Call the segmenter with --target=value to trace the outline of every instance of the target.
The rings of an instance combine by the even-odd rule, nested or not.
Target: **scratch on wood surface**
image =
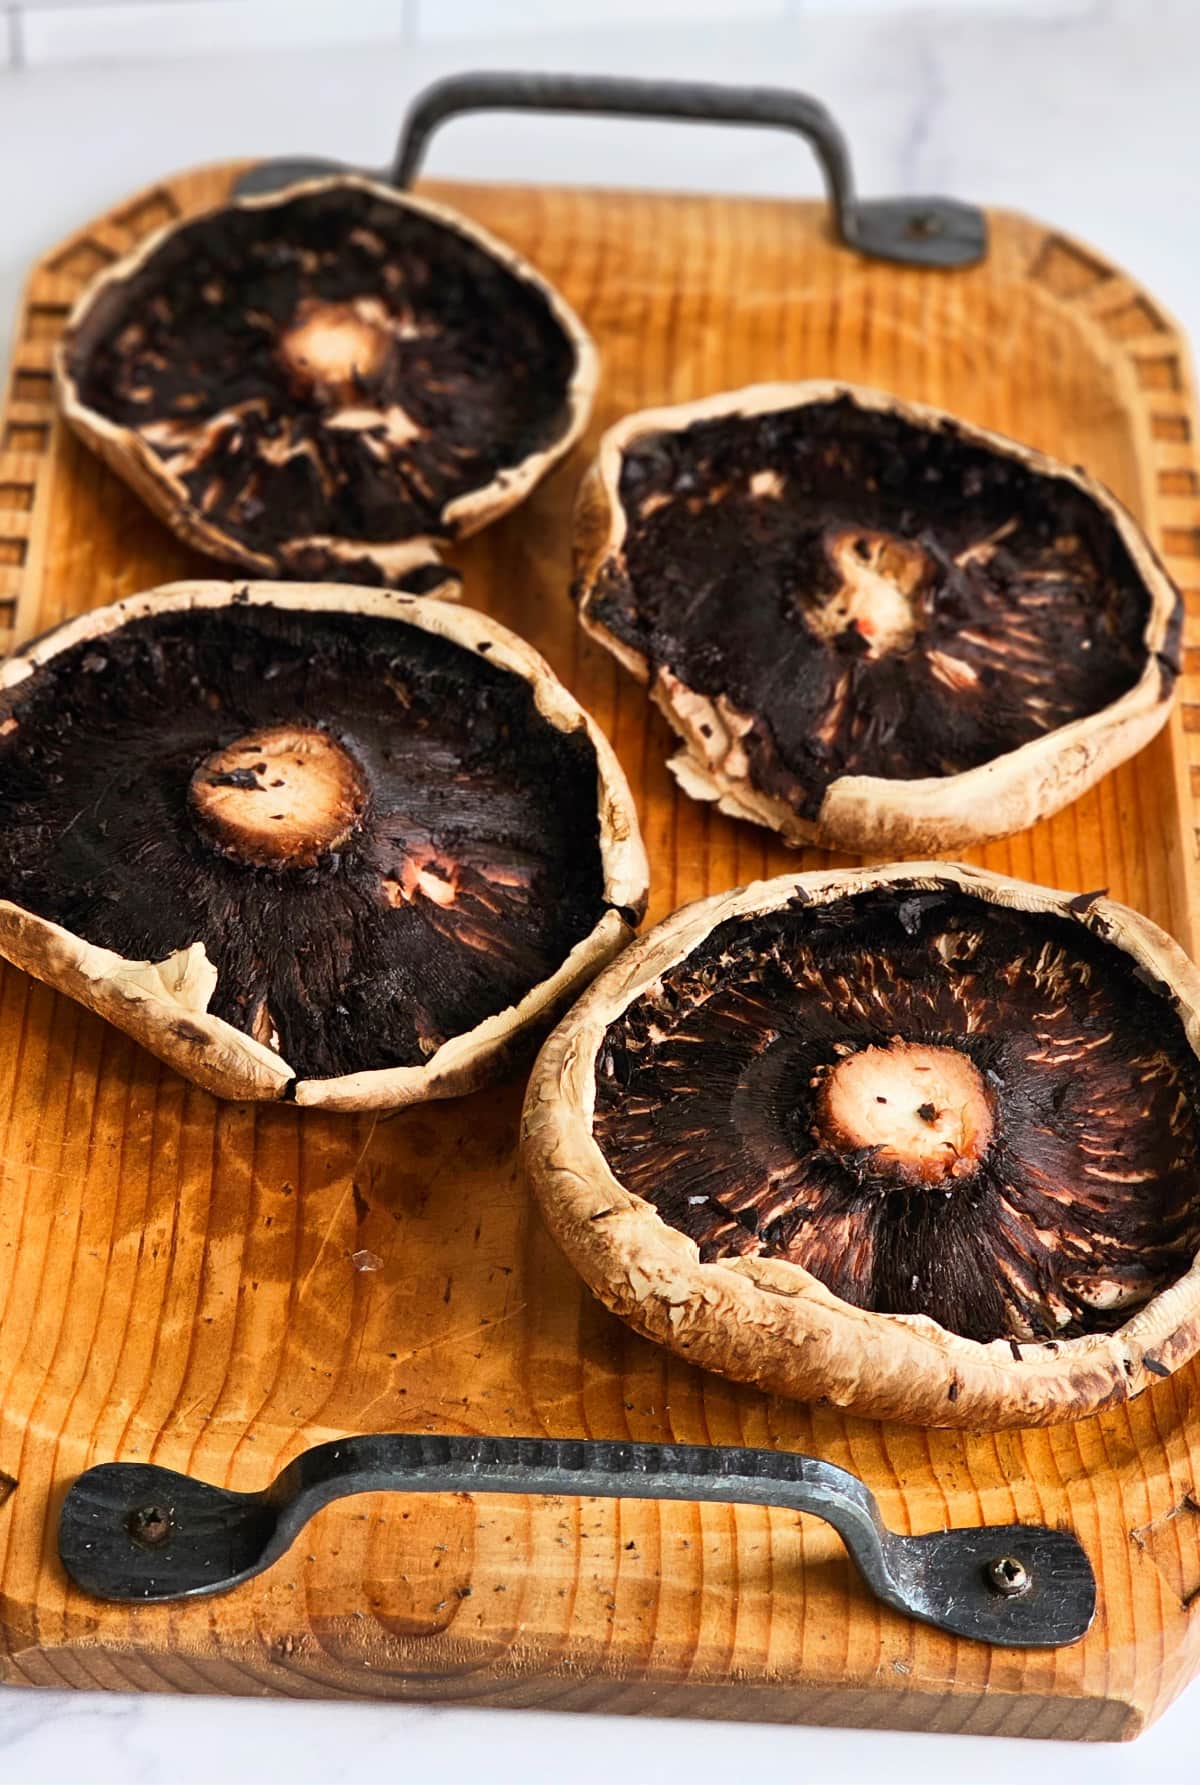
[[[302,1302],[307,1294],[310,1283],[320,1266],[344,1207],[353,1192],[353,1174],[348,1177],[342,1193],[327,1223],[312,1264],[299,1286],[297,1293],[297,1301]]]
[[[1190,1528],[1193,1519],[1200,1516],[1200,1502],[1194,1490],[1189,1489],[1164,1513],[1142,1526],[1131,1529],[1130,1539],[1153,1563],[1185,1612],[1200,1604],[1200,1566],[1195,1559],[1194,1543],[1183,1540],[1177,1521],[1183,1518]]]
[[[453,1331],[428,1340],[422,1344],[398,1355],[397,1362],[402,1364],[427,1351],[443,1345],[459,1345],[484,1332],[490,1332],[514,1319],[523,1312],[527,1304],[523,1301],[519,1306],[493,1319],[486,1319],[472,1327],[461,1331]]]
[[[354,1412],[354,1425],[357,1430],[368,1430],[367,1417],[373,1408],[382,1402],[389,1401],[395,1405],[399,1403],[402,1391],[394,1382],[390,1383]],[[436,1409],[424,1403],[418,1405],[410,1404],[406,1398],[403,1407],[407,1429],[413,1430],[420,1429],[433,1430],[436,1424]]]
[[[1144,1550],[1149,1549],[1155,1535],[1184,1512],[1200,1513],[1200,1500],[1192,1490],[1188,1490],[1182,1496],[1169,1510],[1143,1525],[1130,1530],[1131,1540]]]
[[[377,1112],[372,1119],[363,1145],[351,1169],[350,1176],[353,1180],[361,1167],[372,1144],[380,1121],[380,1116]]]
[[[170,1418],[170,1425],[172,1430],[186,1429],[188,1423],[192,1418],[211,1398],[211,1394],[206,1392],[194,1398],[186,1407],[174,1410]]]
[[[372,1119],[364,1142],[347,1175],[346,1185],[328,1221],[312,1264],[298,1288],[297,1300],[302,1301],[306,1295],[311,1281],[321,1264],[348,1197],[358,1198],[356,1177],[373,1142],[379,1123],[380,1118],[377,1113]]]

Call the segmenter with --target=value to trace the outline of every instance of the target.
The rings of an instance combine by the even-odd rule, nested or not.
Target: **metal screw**
[[[940,235],[943,230],[943,220],[934,212],[914,212],[906,222],[904,234],[910,239],[915,240],[928,239]]]
[[[152,1548],[161,1546],[168,1540],[172,1532],[174,1522],[172,1510],[158,1505],[151,1505],[133,1510],[127,1517],[126,1528],[133,1541],[144,1547]]]
[[[1026,1592],[1031,1584],[1031,1576],[1023,1563],[1015,1557],[1003,1556],[994,1559],[986,1565],[984,1572],[988,1583],[994,1591],[1005,1597],[1016,1597]]]

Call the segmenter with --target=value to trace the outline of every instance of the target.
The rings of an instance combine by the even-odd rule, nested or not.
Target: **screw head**
[[[942,219],[934,212],[913,212],[905,224],[904,234],[911,240],[924,240],[939,236],[943,231]]]
[[[1007,1598],[1019,1596],[1027,1591],[1031,1584],[1031,1577],[1025,1565],[1017,1558],[1010,1556],[1000,1556],[987,1563],[984,1571],[987,1582],[994,1591]]]
[[[174,1518],[172,1509],[158,1505],[150,1505],[133,1510],[126,1519],[126,1528],[131,1539],[142,1547],[153,1548],[162,1546],[169,1538],[173,1530]]]

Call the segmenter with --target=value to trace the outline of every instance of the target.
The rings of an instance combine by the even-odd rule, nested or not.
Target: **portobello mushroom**
[[[415,542],[453,539],[473,532],[514,507],[574,442],[587,421],[597,375],[594,347],[565,301],[516,253],[452,210],[361,177],[340,174],[267,195],[244,197],[165,228],[100,276],[80,299],[57,353],[59,399],[70,425],[188,544],[255,574],[404,586]]]
[[[1200,973],[1169,937],[1142,916],[1101,896],[1072,897],[969,867],[919,863],[792,875],[691,904],[645,935],[599,977],[546,1042],[532,1075],[524,1116],[524,1165],[551,1231],[596,1295],[638,1331],[707,1368],[797,1399],[829,1401],[864,1415],[945,1426],[999,1427],[1073,1419],[1126,1399],[1188,1360],[1200,1345]]]
[[[646,867],[630,792],[608,743],[531,647],[482,614],[434,599],[354,587],[192,582],[160,588],[67,622],[0,667],[0,954],[100,1013],[200,1085],[229,1098],[282,1098],[339,1109],[389,1108],[470,1090],[495,1074],[522,1033],[547,1018],[627,939],[645,907]]]
[[[683,744],[670,765],[686,793],[778,831],[786,841],[877,854],[956,849],[1015,832],[1056,811],[1145,744],[1166,720],[1179,666],[1181,599],[1139,527],[1111,494],[1084,472],[929,408],[849,385],[766,385],[628,417],[607,432],[581,491],[577,513],[576,581],[582,625],[645,682]]]

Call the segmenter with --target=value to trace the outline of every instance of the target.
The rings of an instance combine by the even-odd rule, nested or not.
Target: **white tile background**
[[[327,0],[317,4],[296,0],[51,0],[0,0],[5,30],[0,35],[0,68],[183,56],[229,50],[380,42],[405,45],[511,34],[515,38],[597,25],[683,23],[799,18],[836,13],[911,11],[911,0]],[[932,10],[958,14],[984,11],[1051,18],[1081,17],[1100,10],[1104,0],[941,0]]]

